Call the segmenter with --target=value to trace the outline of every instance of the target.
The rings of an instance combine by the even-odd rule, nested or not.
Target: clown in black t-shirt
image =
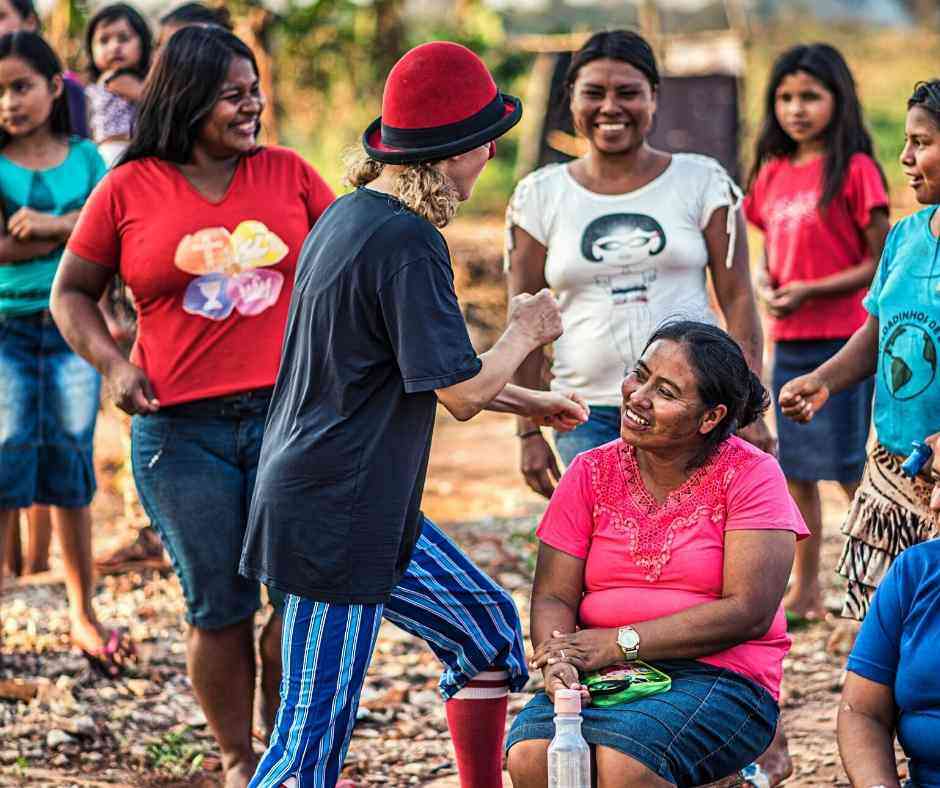
[[[365,157],[351,165],[347,178],[360,189],[337,200],[315,225],[300,255],[278,379],[270,407],[240,570],[287,593],[282,651],[285,658],[278,723],[251,786],[278,786],[293,779],[300,785],[335,786],[348,747],[360,694],[382,616],[426,641],[446,666],[440,682],[463,785],[483,788],[500,785],[507,691],[521,689],[528,678],[519,618],[511,597],[475,566],[420,510],[437,402],[463,421],[485,408],[524,415],[560,429],[572,429],[588,417],[579,398],[515,387],[508,380],[529,354],[562,333],[558,307],[548,290],[512,299],[507,330],[492,349],[478,357],[470,342],[455,294],[449,252],[440,232],[495,151],[493,140],[517,123],[522,111],[518,99],[500,93],[480,58],[460,45],[437,41],[411,50],[393,67],[383,97],[383,115],[364,134]]]

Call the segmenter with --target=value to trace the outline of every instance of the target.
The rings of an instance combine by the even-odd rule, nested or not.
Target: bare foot
[[[771,786],[777,786],[793,774],[793,763],[788,748],[787,740],[781,722],[778,723],[774,738],[766,751],[758,758],[757,762],[766,774]]]
[[[851,650],[853,646],[860,627],[860,622],[849,619],[841,619],[836,625],[827,643],[826,649],[829,654],[837,656],[843,656],[848,654]]]
[[[83,652],[93,670],[106,678],[115,679],[122,675],[136,660],[136,650],[128,635],[120,630],[105,631],[97,620],[92,620],[86,617],[71,618],[70,637],[73,645]]]
[[[251,762],[240,761],[225,770],[224,788],[247,788],[248,785],[257,767],[257,760],[253,759]]]
[[[85,617],[70,617],[70,637],[73,645],[84,651],[93,653],[99,651],[107,644],[108,634],[98,621]]]
[[[139,530],[134,541],[95,561],[96,567],[102,571],[111,571],[142,562],[155,568],[163,568],[168,566],[160,539],[152,527],[146,526]]]

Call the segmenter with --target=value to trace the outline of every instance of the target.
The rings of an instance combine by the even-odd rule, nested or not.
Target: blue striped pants
[[[280,691],[281,703],[269,745],[248,788],[275,788],[289,781],[297,788],[334,788],[349,746],[362,687],[383,616],[404,630],[425,640],[445,666],[439,690],[446,701],[478,674],[494,668],[508,671],[511,691],[520,691],[528,679],[519,615],[510,595],[478,568],[437,526],[425,518],[409,567],[386,604],[346,605],[317,602],[293,595],[287,595],[282,645],[283,675]]]

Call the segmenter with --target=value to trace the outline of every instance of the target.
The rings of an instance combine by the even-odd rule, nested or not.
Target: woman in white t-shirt
[[[706,291],[706,269],[711,272],[718,303],[730,334],[742,345],[754,372],[761,373],[762,333],[751,287],[746,239],[737,209],[742,194],[721,165],[709,157],[691,154],[671,154],[653,149],[646,141],[657,105],[659,77],[654,54],[645,39],[631,32],[613,31],[594,34],[573,57],[566,77],[575,130],[588,141],[589,152],[571,163],[547,165],[518,183],[507,212],[510,295],[549,287],[555,292],[562,310],[564,333],[554,345],[552,389],[577,392],[591,404],[591,419],[568,434],[555,436],[556,446],[565,465],[581,452],[620,437],[620,386],[625,370],[632,368],[652,331],[667,318],[717,322]],[[549,498],[560,473],[551,447],[535,423],[520,417],[517,430],[522,442],[522,469],[529,487]],[[545,358],[541,349],[530,356],[517,373],[516,382],[530,387],[540,385]],[[762,420],[741,434],[764,450],[773,450],[773,439]]]

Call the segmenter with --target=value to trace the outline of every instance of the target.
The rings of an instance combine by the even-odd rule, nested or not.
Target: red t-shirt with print
[[[765,234],[765,247],[772,286],[778,287],[789,282],[819,279],[860,264],[871,256],[864,233],[870,222],[872,209],[888,206],[888,197],[877,166],[869,156],[857,152],[851,159],[840,192],[823,213],[818,207],[824,180],[825,158],[821,157],[805,164],[795,165],[786,157],[774,159],[762,168],[745,199],[744,208],[747,218]],[[861,303],[867,288],[833,297],[809,299],[784,318],[769,318],[774,340],[841,339],[849,336],[864,323],[867,314]]]
[[[92,193],[68,242],[68,249],[82,258],[114,270],[122,276],[133,293],[138,311],[138,335],[130,359],[145,371],[162,406],[272,386],[276,378],[297,257],[309,230],[334,198],[332,190],[310,165],[291,150],[266,146],[241,159],[224,198],[215,204],[202,196],[172,163],[152,157],[114,168]]]

